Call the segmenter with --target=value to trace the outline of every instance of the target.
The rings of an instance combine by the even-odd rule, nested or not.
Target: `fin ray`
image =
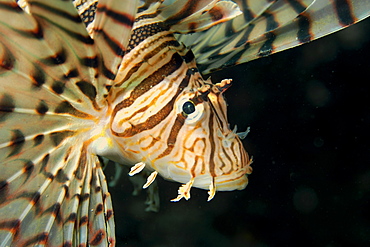
[[[22,10],[15,1],[5,0],[0,3],[0,166],[5,171],[0,174],[0,239],[5,239],[0,246],[15,245],[28,245],[73,246],[81,244],[93,246],[105,246],[114,245],[115,239],[112,205],[104,175],[97,156],[88,147],[92,136],[91,132],[101,114],[101,110],[104,105],[105,84],[109,79],[102,68],[116,68],[122,58],[118,55],[112,59],[102,53],[108,43],[97,35],[96,41],[91,38],[72,4],[67,1],[57,0],[51,1],[29,0]],[[102,1],[97,17],[104,15],[108,16],[105,22],[97,22],[100,30],[107,30],[106,25],[113,22],[112,9],[120,13],[128,10],[123,2],[110,0]],[[122,47],[128,38],[129,27],[120,33],[122,36],[118,42]],[[135,7],[130,6],[129,11],[137,11]]]
[[[336,1],[324,0],[320,1],[306,0],[284,1],[274,1],[263,4],[256,4],[259,8],[252,14],[251,8],[257,1],[241,0],[237,1],[242,8],[243,16],[239,16],[227,22],[216,26],[204,32],[198,33],[191,35],[177,35],[178,39],[193,50],[200,70],[205,74],[231,66],[243,63],[287,49],[294,47],[332,33],[357,22],[369,16],[370,3],[358,0],[342,1]],[[344,12],[348,14],[340,14]]]

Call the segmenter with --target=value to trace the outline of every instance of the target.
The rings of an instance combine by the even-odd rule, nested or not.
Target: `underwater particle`
[[[318,107],[322,107],[326,105],[329,102],[330,98],[330,92],[321,81],[312,80],[307,84],[306,91],[306,97],[307,99],[313,106]]]
[[[300,188],[294,193],[293,198],[293,204],[298,212],[307,214],[312,212],[317,206],[318,204],[318,200],[316,192],[311,188],[310,188],[302,187],[304,188]]]
[[[370,170],[369,170],[365,172],[362,172],[356,180],[357,183],[359,187],[359,190],[365,192],[369,192],[370,190]]]
[[[323,146],[324,144],[324,140],[320,137],[315,137],[313,143],[315,147],[319,148]]]

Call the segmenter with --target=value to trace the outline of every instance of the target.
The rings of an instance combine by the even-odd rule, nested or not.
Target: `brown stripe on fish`
[[[67,101],[63,101],[55,108],[54,112],[56,113],[63,114],[67,114],[80,118],[94,118],[94,117],[86,113],[80,111],[73,107],[71,103]]]
[[[168,138],[167,139],[167,148],[155,159],[159,159],[171,153],[172,150],[175,146],[177,137],[181,129],[185,122],[186,117],[179,113],[176,118],[175,122],[173,124]]]
[[[128,72],[125,72],[125,76],[116,83],[114,87],[121,87],[125,82],[124,88],[128,87],[132,84],[137,83],[135,79],[132,81],[128,80],[131,76],[142,68],[146,74],[148,69],[144,66],[149,66],[148,61],[157,55],[164,49],[162,56],[166,56],[166,54],[168,58],[174,51],[179,51],[184,48],[180,46],[171,33],[166,32],[151,38],[150,43],[147,39],[145,45],[142,46],[133,53],[132,52],[127,55],[130,59],[124,61],[124,62],[120,67],[129,68]],[[160,57],[155,59],[164,60]],[[158,61],[153,61],[156,63]]]
[[[151,90],[151,88],[163,81],[165,75],[169,75],[173,73],[179,69],[184,62],[180,55],[176,53],[174,53],[170,61],[147,77],[134,88],[131,93],[129,97],[125,99],[116,106],[113,112],[114,117],[118,111],[124,108],[131,106],[137,98]]]
[[[3,94],[0,100],[0,122],[5,121],[7,116],[14,111],[16,106],[15,105],[14,98],[9,94]]]
[[[165,21],[166,24],[170,26],[175,24],[181,21],[190,15],[194,13],[194,11],[198,6],[201,1],[186,1],[188,2],[184,4],[181,10],[180,10]]]
[[[210,152],[208,160],[209,171],[212,177],[214,177],[216,176],[215,171],[215,161],[214,161],[216,146],[215,142],[215,138],[217,138],[217,133],[214,132],[214,127],[215,129],[214,122],[214,112],[212,111],[210,111],[209,121],[208,125],[209,133],[209,142],[210,146],[209,148]]]
[[[350,25],[356,22],[358,20],[357,19],[354,14],[352,9],[351,2],[347,0],[332,0],[332,2],[335,8],[336,13],[341,24],[341,25],[346,26]]]
[[[297,24],[298,22],[299,29],[297,33],[297,37],[298,39],[301,43],[305,43],[311,41],[313,37],[313,35],[311,32],[311,21],[308,15],[304,14],[301,14],[297,19]]]
[[[173,106],[175,101],[178,96],[182,91],[189,83],[189,81],[191,76],[188,72],[185,77],[180,84],[175,95],[172,98],[164,107],[155,114],[149,117],[145,122],[134,125],[133,124],[131,128],[126,129],[121,133],[119,133],[113,130],[112,131],[113,134],[120,137],[131,137],[136,134],[153,128],[165,119],[170,113],[174,109]],[[113,120],[118,111],[119,110],[123,108],[121,104],[119,104],[113,111],[112,120]]]

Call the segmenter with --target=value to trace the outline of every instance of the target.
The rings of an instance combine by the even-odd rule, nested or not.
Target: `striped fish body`
[[[152,0],[136,1],[101,0],[98,5],[83,0],[74,2],[79,10],[87,5],[94,9],[82,17],[88,25],[87,31],[73,5],[65,0],[31,0],[27,1],[1,0],[0,5],[0,169],[0,246],[115,246],[115,230],[112,205],[99,155],[134,167],[130,174],[135,174],[144,168],[153,171],[144,187],[150,184],[158,173],[168,179],[184,183],[174,201],[190,198],[190,188],[194,186],[209,190],[209,201],[217,190],[243,189],[246,185],[251,162],[239,139],[247,134],[229,130],[223,93],[231,84],[231,80],[224,80],[216,84],[202,78],[195,64],[195,57],[202,73],[207,73],[216,69],[241,63],[297,45],[297,33],[302,22],[311,32],[309,38],[298,40],[299,44],[338,29],[337,16],[332,10],[344,5],[355,17],[353,23],[368,15],[369,1],[315,1],[311,0],[303,1],[237,1],[244,13],[231,1],[201,0],[197,1],[183,0]],[[319,23],[324,25],[324,32],[320,32]],[[186,49],[182,42],[194,52]]]
[[[145,163],[148,170],[155,171],[167,179],[188,184],[188,190],[192,186],[209,190],[211,200],[216,190],[225,190],[244,189],[248,181],[246,174],[251,174],[250,160],[237,133],[229,129],[227,120],[226,105],[223,93],[231,84],[231,80],[225,80],[216,84],[203,79],[196,66],[193,53],[177,41],[174,36],[169,21],[163,21],[163,16],[155,16],[153,9],[149,8],[137,15],[129,43],[129,49],[125,55],[114,85],[111,89],[107,98],[109,105],[109,129],[107,135],[97,140],[93,145],[96,149],[96,153],[102,156],[107,157],[120,163],[133,165],[141,162]],[[181,193],[185,198],[189,199],[189,190],[185,192],[186,196]]]
[[[240,154],[224,154],[229,161],[235,161],[236,168],[240,170],[239,184],[229,183],[228,187],[241,188],[246,184],[245,175],[248,171],[248,159],[237,135],[226,128],[226,111],[222,93],[229,85],[228,80],[215,85],[204,82],[196,68],[191,54],[175,41],[171,33],[160,23],[144,27],[146,34],[140,29],[140,16],[136,18],[135,30],[130,39],[139,1],[127,1],[102,0],[97,6],[96,15],[91,28],[87,31],[73,5],[67,1],[57,0],[49,1],[39,0],[19,1],[5,0],[0,2],[0,161],[2,171],[0,180],[0,246],[115,246],[115,228],[111,200],[99,155],[132,163],[144,161],[149,169],[156,169],[166,177],[179,181],[188,181],[188,186],[180,191],[178,199],[190,197],[189,191],[193,183],[192,176],[208,174],[206,182],[195,181],[198,187],[209,187],[211,199],[214,195],[218,181],[215,177],[221,174],[216,168],[209,169],[204,166],[210,162],[216,162],[209,157],[204,159],[205,150],[222,141],[227,152],[240,148]],[[235,4],[213,1],[200,1],[187,14],[205,11],[205,19],[198,28],[206,28],[212,24],[240,13]],[[202,171],[191,170],[190,163],[185,166],[184,161],[203,163]],[[192,130],[202,141],[196,140],[196,146],[189,145]],[[180,25],[179,20],[168,17],[169,26]],[[171,7],[161,9],[163,17],[173,12]],[[187,152],[174,146],[186,141]],[[170,166],[183,170],[172,172],[165,168],[171,162]],[[216,127],[211,137],[206,129]],[[205,139],[215,137],[214,141],[207,144]],[[233,168],[225,165],[228,175]],[[206,14],[215,7],[213,14]],[[175,167],[176,158],[180,165]],[[215,151],[207,151],[211,156]]]

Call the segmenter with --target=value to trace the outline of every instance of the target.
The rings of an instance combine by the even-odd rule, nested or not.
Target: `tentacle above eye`
[[[236,124],[235,126],[235,132],[238,136],[239,138],[243,140],[247,136],[250,131],[250,127],[246,127],[248,128],[243,132],[236,132],[237,128]]]
[[[216,83],[214,88],[216,89],[217,87],[218,91],[218,92],[222,93],[226,91],[232,84],[232,79],[223,79],[221,82],[217,83]]]

